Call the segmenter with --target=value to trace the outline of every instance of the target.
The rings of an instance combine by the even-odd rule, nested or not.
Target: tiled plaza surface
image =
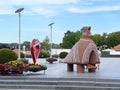
[[[32,73],[28,73],[28,75],[26,76],[30,77],[28,76],[32,77],[30,76],[35,77],[88,77],[93,78],[91,77],[96,78],[119,78],[120,80],[120,66],[119,68],[120,64],[120,58],[101,58],[101,62],[99,70],[97,69],[95,73],[88,73],[87,69],[85,72],[86,73],[77,73],[76,70],[76,65],[74,65],[74,72],[67,72],[67,64],[61,63],[58,62],[58,61],[51,64],[45,61],[47,60],[43,59],[37,59],[37,63],[38,62],[42,64],[47,66],[49,68],[45,71],[45,75],[44,76],[43,71]],[[32,59],[29,59],[29,62],[32,62]]]

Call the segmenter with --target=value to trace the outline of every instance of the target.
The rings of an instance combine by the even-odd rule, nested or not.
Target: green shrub
[[[110,57],[110,51],[102,51],[102,57]]]
[[[50,57],[50,53],[49,52],[41,51],[39,55],[39,58],[45,58]]]
[[[25,57],[24,53],[20,52],[20,56],[21,58],[25,58]]]
[[[15,60],[18,58],[17,54],[13,51],[9,49],[5,48],[1,49],[0,50],[0,63],[4,63]]]
[[[60,56],[57,54],[53,54],[52,57],[54,58],[58,58]]]
[[[61,52],[59,55],[60,58],[65,58],[67,56],[68,52]]]

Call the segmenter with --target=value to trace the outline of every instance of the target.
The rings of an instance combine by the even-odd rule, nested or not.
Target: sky
[[[14,43],[14,42],[18,43],[19,41],[19,17],[18,13],[15,13],[16,10],[20,8],[24,8],[24,9],[21,13],[21,43],[25,41],[29,41],[31,42],[34,38],[39,39],[40,43],[41,42],[48,36],[50,39],[51,31],[51,30],[49,26],[47,26],[51,23],[55,23],[52,26],[52,42],[57,44],[61,43],[65,33],[69,30],[74,32],[79,30],[84,26],[91,26],[91,34],[103,34],[103,32],[108,33],[117,32],[115,31],[120,31],[120,0],[0,0],[0,43]]]

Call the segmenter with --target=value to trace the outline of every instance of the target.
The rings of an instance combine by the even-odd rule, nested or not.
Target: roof
[[[117,45],[112,48],[112,49],[118,51],[120,51],[120,44]]]
[[[18,49],[14,49],[13,51],[18,55]]]

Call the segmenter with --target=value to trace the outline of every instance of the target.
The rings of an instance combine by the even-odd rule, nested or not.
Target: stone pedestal
[[[77,65],[77,73],[84,73],[84,65],[78,64]]]
[[[67,71],[69,72],[73,72],[73,68],[74,70],[73,65],[74,64],[67,64]]]

